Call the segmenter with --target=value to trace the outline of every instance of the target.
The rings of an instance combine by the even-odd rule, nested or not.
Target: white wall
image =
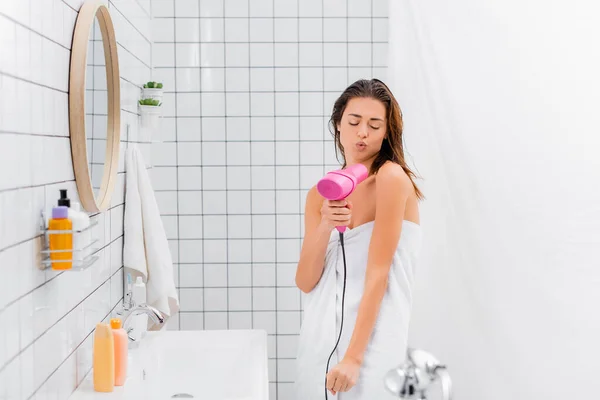
[[[215,329],[260,328],[268,331],[271,399],[291,400],[297,338],[301,320],[301,294],[293,281],[301,242],[305,193],[330,169],[338,168],[330,132],[324,128],[334,101],[349,84],[360,78],[386,78],[387,30],[387,0],[369,0],[153,0],[155,39],[154,65],[156,78],[165,83],[164,110],[160,138],[166,142],[153,145],[153,183],[175,260],[181,308],[178,318],[171,321],[170,327],[177,329]]]
[[[417,282],[410,344],[430,350],[449,366],[455,385],[455,398],[463,400],[510,400],[596,398],[600,391],[599,342],[600,268],[600,136],[597,132],[600,116],[596,109],[600,101],[600,50],[596,43],[600,33],[596,3],[524,0],[495,2],[402,0],[393,3],[390,12],[390,82],[404,111],[406,143],[419,172],[424,178],[422,188],[428,199],[423,205],[424,244]]]
[[[72,34],[81,0],[1,0],[0,5],[0,399],[66,399],[91,368],[92,332],[97,322],[107,319],[122,297],[122,265],[124,186],[124,166],[122,153],[115,193],[109,210],[92,218],[99,222],[97,231],[100,242],[99,259],[94,266],[83,272],[58,272],[38,270],[40,245],[39,215],[42,209],[56,204],[60,188],[66,188],[72,201],[77,200],[71,157],[68,122],[68,77]],[[138,132],[136,100],[139,96],[139,85],[151,77],[151,13],[149,0],[120,0],[108,2],[116,32],[121,76],[122,112],[122,151],[127,147],[126,125],[131,136]]]

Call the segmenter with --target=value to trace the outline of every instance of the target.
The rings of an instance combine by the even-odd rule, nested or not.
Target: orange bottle
[[[123,386],[125,382],[127,374],[128,346],[128,336],[125,330],[121,326],[122,324],[120,319],[116,318],[110,320],[111,325],[114,338],[114,350],[115,370],[114,381],[115,386]]]
[[[50,252],[50,258],[52,262],[52,269],[57,270],[66,270],[72,268],[72,261],[73,236],[71,231],[66,233],[49,233],[49,247],[51,251],[61,250],[58,252]],[[72,222],[68,217],[68,207],[64,206],[57,206],[52,209],[52,217],[49,221],[48,226],[49,230],[59,230],[72,231]],[[61,260],[68,260],[70,261],[58,262]]]
[[[112,330],[108,324],[102,323],[98,323],[94,333],[93,356],[93,376],[94,390],[98,392],[112,392],[114,389],[115,367],[114,352],[114,338]]]

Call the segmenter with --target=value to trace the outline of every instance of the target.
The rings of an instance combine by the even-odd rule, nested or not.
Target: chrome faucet
[[[396,368],[389,371],[384,378],[386,389],[400,399],[411,400],[427,400],[427,390],[431,388],[438,379],[441,381],[443,400],[451,400],[451,379],[446,367],[439,362],[432,354],[422,350],[409,348],[407,352],[407,361]]]
[[[123,329],[125,329],[131,342],[136,342],[136,339],[131,336],[130,334],[133,329],[132,327],[127,328],[127,323],[132,316],[142,314],[146,314],[157,324],[163,325],[164,321],[164,317],[160,311],[154,307],[147,304],[139,304],[141,305],[136,305],[129,309],[125,310],[127,314],[123,320]]]

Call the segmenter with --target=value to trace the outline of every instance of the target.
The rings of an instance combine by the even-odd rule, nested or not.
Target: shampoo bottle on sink
[[[104,323],[98,323],[94,332],[93,355],[93,376],[94,390],[98,392],[112,392],[114,389],[115,368],[114,357],[115,354],[113,333],[109,325]]]
[[[125,382],[127,374],[128,356],[128,335],[122,327],[121,319],[117,318],[112,318],[110,322],[114,339],[115,366],[114,385],[117,386],[123,386]]]
[[[148,316],[145,314],[139,314],[132,317],[133,318],[132,325],[134,329],[133,333],[136,340],[139,340],[144,337],[147,330],[148,322]],[[133,286],[132,293],[132,299],[135,305],[146,304],[147,299],[146,296],[146,287],[141,276],[138,276]]]

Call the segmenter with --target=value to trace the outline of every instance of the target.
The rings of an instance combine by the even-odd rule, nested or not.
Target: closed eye
[[[353,126],[357,126],[358,124],[358,122],[354,123],[350,122],[348,123]]]
[[[372,129],[377,130],[381,128],[379,127],[377,127],[371,126]]]

